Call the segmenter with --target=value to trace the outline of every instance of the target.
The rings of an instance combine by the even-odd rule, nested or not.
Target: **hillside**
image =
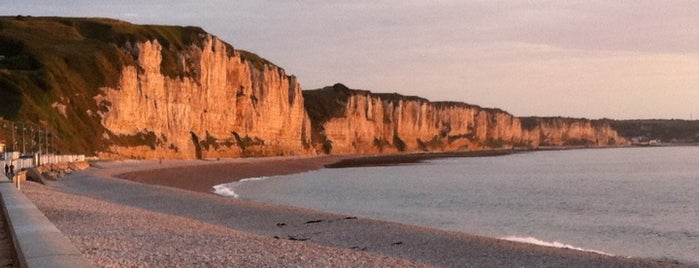
[[[659,141],[663,143],[699,143],[699,121],[695,120],[671,120],[652,119],[648,120],[609,120],[609,124],[623,136],[629,140],[639,144],[645,144],[652,140]]]
[[[0,17],[0,117],[10,120],[35,123],[56,134],[59,151],[118,157],[165,157],[182,158],[305,153],[307,119],[303,110],[300,87],[293,76],[286,75],[284,70],[251,53],[239,50],[196,27],[137,25],[111,19],[57,18],[18,17]]]

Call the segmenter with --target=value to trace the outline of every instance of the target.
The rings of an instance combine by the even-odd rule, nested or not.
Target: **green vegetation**
[[[264,145],[264,140],[260,139],[261,138],[255,137],[253,138],[247,135],[245,137],[241,137],[237,132],[232,132],[233,135],[236,141],[236,145],[245,153],[246,149],[253,146]]]
[[[335,84],[334,86],[321,89],[303,91],[304,103],[305,108],[314,126],[319,126],[333,118],[339,117],[343,117],[345,113],[345,107],[348,100],[353,91],[341,84]]]
[[[603,120],[610,124],[618,133],[621,136],[629,140],[634,139],[644,142],[655,139],[659,139],[663,142],[694,143],[699,142],[699,120],[664,120],[654,119],[652,120]]]
[[[326,154],[330,154],[332,151],[332,141],[327,139],[325,139],[322,144],[322,148],[323,150]]]
[[[124,66],[135,66],[138,55],[137,43],[156,40],[162,47],[161,73],[169,78],[195,77],[190,68],[193,63],[187,59],[181,59],[180,52],[195,46],[201,47],[208,34],[199,27],[190,27],[147,25],[136,25],[112,19],[92,18],[30,17],[17,16],[13,17],[0,17],[0,117],[15,121],[41,123],[42,127],[56,134],[59,148],[62,152],[92,154],[105,150],[111,145],[144,145],[141,133],[130,137],[114,137],[104,141],[100,137],[112,136],[101,124],[97,111],[106,112],[111,104],[98,104],[93,97],[103,94],[100,89],[104,87],[116,88]],[[256,67],[272,63],[252,53],[239,51],[241,57]],[[65,106],[65,115],[52,107],[54,103]],[[225,44],[228,55],[232,56],[235,52],[232,46]],[[217,146],[207,138],[203,141],[205,146]]]
[[[539,126],[539,118],[537,117],[521,117],[519,118],[520,120],[522,129],[525,130],[529,131],[533,130]]]
[[[531,139],[526,141],[520,141],[514,144],[513,143],[513,147],[518,148],[526,148],[530,149],[533,148]]]
[[[397,104],[402,101],[411,101],[425,103],[429,102],[430,101],[426,99],[421,97],[413,96],[407,96],[395,93],[371,93],[367,91],[361,91],[365,94],[371,94],[377,97],[383,101],[383,102],[387,102],[395,104]]]
[[[398,151],[403,152],[406,150],[406,145],[404,141],[399,137],[397,133],[394,133],[393,140],[393,144]]]
[[[387,139],[375,137],[373,141],[373,143],[374,147],[378,148],[380,152],[383,152],[384,148],[391,145],[391,143],[386,140]]]
[[[106,132],[96,115],[97,111],[104,110],[108,107],[98,107],[93,97],[100,94],[100,87],[116,87],[122,68],[127,65],[135,65],[134,56],[128,53],[127,43],[157,39],[164,47],[162,68],[164,73],[170,76],[186,75],[178,70],[175,51],[197,42],[203,30],[191,27],[139,26],[120,21],[105,19],[55,18],[19,17],[0,17],[0,116],[11,120],[37,123],[41,122],[43,127],[57,134],[59,150],[66,153],[81,153],[92,154],[106,149],[108,145],[99,142]],[[109,143],[125,145],[147,145],[153,149],[156,142],[154,135],[146,134],[111,137]],[[65,116],[51,106],[56,103],[67,106]]]
[[[147,132],[141,132],[134,135],[121,135],[113,136],[109,139],[116,141],[121,144],[129,144],[133,146],[148,146],[152,150],[154,150],[159,142],[154,132],[149,131]]]
[[[501,138],[496,139],[491,137],[490,137],[485,141],[484,145],[489,148],[495,148],[493,149],[499,148],[503,148],[505,144],[505,141]]]
[[[468,133],[452,135],[447,136],[447,141],[448,143],[452,143],[460,139],[467,139],[472,142],[476,140],[475,135],[474,133],[470,132]]]
[[[190,131],[191,138],[194,146],[195,148],[195,155],[196,159],[201,159],[203,158],[202,147],[199,141],[199,139],[197,135],[192,131]]]
[[[217,150],[221,147],[220,146],[218,143],[218,139],[211,135],[210,134],[207,130],[205,133],[206,134],[205,139],[200,141],[200,144],[203,149],[208,151],[209,150],[212,148],[215,150]]]
[[[239,53],[240,53],[240,57],[244,60],[251,63],[255,68],[260,70],[264,69],[265,64],[266,65],[273,65],[272,63],[256,54],[251,52],[245,51],[240,50]]]
[[[333,118],[343,117],[345,113],[345,107],[350,95],[354,92],[342,84],[335,84],[334,86],[321,89],[311,90],[305,90],[302,92],[304,100],[304,107],[309,116],[311,123],[311,140],[312,144],[321,144],[324,152],[329,153],[332,147],[331,141],[329,141],[325,135],[323,124]]]
[[[422,141],[422,140],[418,138],[417,141],[418,146],[421,150],[425,151],[436,150],[443,150],[445,145],[443,140],[437,135],[436,134],[433,138],[427,141]]]

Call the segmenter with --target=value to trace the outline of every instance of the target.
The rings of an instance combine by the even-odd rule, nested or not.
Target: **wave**
[[[509,241],[518,242],[537,245],[542,246],[558,248],[575,250],[579,251],[590,252],[608,256],[613,256],[613,255],[605,252],[577,247],[567,244],[562,243],[557,241],[551,242],[544,241],[533,237],[526,237],[508,236],[500,238],[500,239]]]
[[[237,199],[240,197],[239,196],[234,190],[235,187],[245,182],[252,181],[266,180],[269,177],[256,177],[243,179],[235,182],[221,184],[213,186],[213,193],[223,196],[228,197],[232,197]]]

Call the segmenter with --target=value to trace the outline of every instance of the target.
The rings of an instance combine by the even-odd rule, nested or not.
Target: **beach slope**
[[[608,256],[593,253],[546,247],[408,225],[303,209],[221,197],[208,193],[140,183],[118,178],[114,175],[153,169],[176,169],[184,167],[206,166],[213,163],[201,161],[123,161],[101,163],[90,169],[76,172],[48,186],[28,183],[25,192],[37,205],[76,245],[89,258],[102,266],[195,266],[218,267],[243,266],[381,266],[406,267],[423,265],[446,267],[685,267],[676,263]],[[227,164],[236,165],[239,172],[251,172],[260,169],[259,163],[274,164],[279,168],[295,165],[292,159],[278,158],[274,159],[231,159],[215,165]],[[325,158],[301,158],[304,165],[321,166],[329,160]],[[200,179],[194,176],[185,178],[191,182]]]

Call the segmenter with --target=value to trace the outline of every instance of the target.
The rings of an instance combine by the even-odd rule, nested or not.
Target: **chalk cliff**
[[[45,18],[21,17],[0,17],[0,85],[4,101],[0,114],[9,120],[35,122],[56,137],[56,150],[115,158],[195,158],[275,155],[314,154],[310,145],[310,122],[304,109],[301,88],[296,78],[288,75],[280,68],[254,54],[236,49],[198,27],[136,25],[111,19]]]
[[[455,102],[431,102],[422,98],[347,89],[340,84],[320,90],[302,91],[297,78],[286,74],[283,69],[252,53],[237,49],[197,27],[138,25],[110,19],[18,17],[0,17],[0,117],[19,122],[28,122],[28,151],[41,150],[41,141],[52,140],[50,151],[87,154],[111,158],[203,158],[331,153],[367,153],[382,152],[476,150],[492,148],[534,148],[542,146],[595,146],[626,144],[606,122],[561,118],[518,118],[504,111]],[[11,136],[10,129],[2,128],[0,136]],[[51,133],[38,134],[38,127]]]
[[[193,45],[178,53],[181,69],[192,76],[169,78],[160,71],[163,49],[157,40],[125,45],[124,49],[134,53],[137,65],[123,67],[117,87],[102,87],[103,94],[95,98],[99,106],[106,107],[106,112],[101,113],[102,124],[108,131],[105,139],[121,136],[149,136],[154,140],[152,144],[140,146],[113,144],[102,154],[129,155],[140,157],[160,157],[177,158],[307,154],[309,147],[303,147],[310,142],[310,123],[304,110],[301,88],[294,76],[286,76],[284,70],[271,64],[256,64],[242,57],[240,51],[236,51],[212,35],[204,35],[200,46]]]
[[[304,91],[305,102],[314,130],[313,141],[317,149],[335,153],[366,153],[408,151],[436,151],[475,150],[495,148],[536,148],[540,146],[596,146],[621,145],[627,143],[605,122],[580,119],[558,118],[525,118],[521,119],[499,109],[489,109],[463,103],[449,102],[431,102],[423,98],[403,96],[396,94],[376,94],[366,91],[349,89],[340,83],[331,87],[315,90]]]

